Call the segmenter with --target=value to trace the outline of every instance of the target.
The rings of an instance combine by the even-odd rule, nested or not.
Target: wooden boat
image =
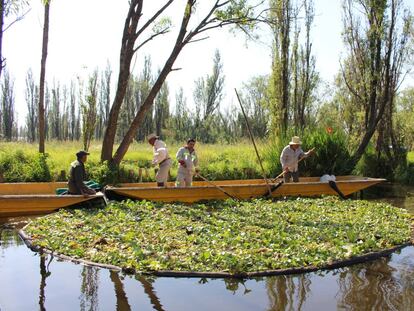
[[[42,214],[52,212],[60,208],[67,207],[79,204],[83,202],[94,200],[103,200],[103,193],[87,197],[80,195],[56,195],[55,192],[57,188],[66,188],[68,183],[62,182],[51,182],[49,183],[0,183],[0,217],[22,216],[25,215]]]
[[[241,199],[248,199],[266,196],[268,193],[268,188],[264,180],[260,179],[255,179],[251,180],[233,180],[205,182],[203,181],[194,181],[192,187],[178,188],[174,187],[174,183],[168,183],[168,187],[164,188],[157,187],[155,183],[127,183],[114,186],[108,186],[105,190],[105,195],[110,199],[120,199],[127,198],[139,200],[146,200],[166,202],[180,202],[191,203],[204,200],[217,200],[228,199],[229,195]],[[319,177],[306,177],[300,179],[298,183],[280,183],[282,179],[270,185],[274,188],[271,197],[297,196],[302,196],[339,195],[329,185],[327,182],[320,182]],[[336,184],[339,189],[345,196],[379,183],[385,181],[385,179],[361,177],[355,176],[336,176]],[[213,183],[221,188],[221,190],[213,185],[211,183]]]

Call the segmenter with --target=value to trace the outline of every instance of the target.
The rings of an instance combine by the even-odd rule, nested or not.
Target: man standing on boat
[[[86,173],[84,164],[87,160],[88,152],[82,150],[77,153],[76,152],[77,160],[71,163],[68,185],[69,190],[68,191],[69,194],[78,195],[82,195],[87,196],[96,194],[95,190],[88,187],[84,182],[86,178]]]
[[[179,149],[176,155],[176,158],[179,163],[179,165],[176,182],[176,187],[191,187],[194,174],[199,172],[198,165],[198,158],[196,152],[194,148],[196,143],[195,139],[188,139],[187,144]]]
[[[284,174],[284,180],[287,184],[292,178],[294,183],[299,181],[298,161],[299,162],[301,158],[307,157],[314,153],[312,149],[305,153],[303,150],[302,151],[300,138],[298,136],[294,136],[287,146],[283,150],[280,157],[280,160]]]
[[[169,170],[172,165],[172,160],[170,159],[166,145],[156,134],[150,134],[147,138],[149,144],[153,146],[153,156],[152,165],[159,165],[159,168],[156,174],[155,179],[156,177],[157,186],[162,187],[167,187],[168,176]]]

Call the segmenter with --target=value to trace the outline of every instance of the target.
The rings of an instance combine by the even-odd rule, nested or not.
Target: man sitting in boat
[[[86,178],[86,173],[85,169],[84,164],[87,160],[88,152],[82,150],[77,153],[76,152],[77,160],[71,163],[68,185],[69,190],[68,191],[69,194],[78,195],[82,195],[87,196],[96,194],[95,190],[88,187],[84,182]]]
[[[293,179],[293,182],[298,182],[299,178],[298,163],[301,158],[310,156],[313,152],[313,150],[309,150],[306,154],[303,150],[302,151],[300,138],[298,136],[294,136],[287,146],[283,150],[280,157],[280,160],[284,174],[284,181],[287,183]]]
[[[170,159],[166,145],[156,134],[150,134],[147,138],[149,144],[153,146],[153,156],[152,165],[159,165],[159,168],[157,172],[155,177],[158,187],[167,187],[168,176],[169,170],[172,165],[172,160]]]
[[[188,139],[187,144],[179,149],[176,155],[176,158],[179,163],[179,165],[176,182],[176,187],[191,187],[194,174],[199,172],[198,165],[198,158],[194,147],[196,143],[195,139]]]

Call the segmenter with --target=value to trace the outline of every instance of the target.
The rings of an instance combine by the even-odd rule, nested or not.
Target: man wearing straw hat
[[[282,167],[284,174],[284,181],[288,183],[293,179],[293,182],[298,182],[299,180],[298,162],[299,162],[301,158],[310,156],[313,152],[313,150],[309,150],[306,154],[303,150],[302,151],[300,138],[297,136],[293,136],[291,140],[287,146],[283,150],[281,154],[280,159]]]
[[[159,168],[157,172],[155,177],[157,184],[157,186],[162,187],[167,187],[168,176],[169,170],[172,165],[172,161],[169,156],[167,148],[165,143],[159,139],[159,137],[155,134],[150,134],[147,138],[149,144],[153,146],[153,154],[154,154],[152,162],[153,165],[159,165]]]

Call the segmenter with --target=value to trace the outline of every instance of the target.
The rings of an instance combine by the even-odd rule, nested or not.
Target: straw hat
[[[289,145],[300,145],[303,143],[299,140],[301,139],[297,136],[293,136],[290,142],[289,141]]]
[[[160,137],[158,136],[154,133],[152,133],[148,135],[147,140],[150,141],[150,140],[156,138],[154,139],[158,139]]]

